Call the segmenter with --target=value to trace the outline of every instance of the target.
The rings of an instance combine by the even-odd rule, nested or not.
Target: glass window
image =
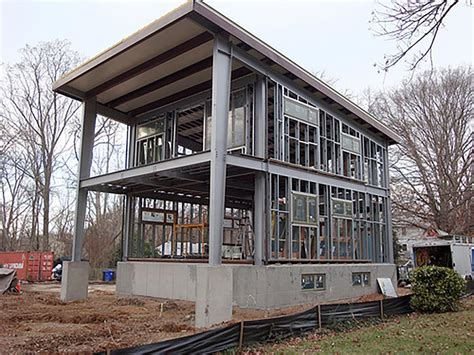
[[[342,134],[342,148],[349,151],[359,154],[360,154],[360,139],[346,134]]]
[[[295,194],[293,194],[293,221],[302,222],[306,222],[307,220],[307,197],[303,195]]]
[[[317,201],[316,197],[308,197],[308,222],[313,224],[317,223]]]
[[[308,105],[286,97],[284,99],[284,114],[306,121],[310,122],[317,125],[318,123],[318,113],[317,109],[312,107]]]
[[[370,286],[370,273],[368,272],[355,272],[357,273],[352,273],[352,285],[355,286],[361,286],[365,287],[366,286]]]
[[[243,147],[246,143],[246,88],[231,93],[229,104],[227,135],[227,148],[229,149]],[[205,139],[205,149],[211,149],[212,118],[211,107],[212,106],[210,101],[206,102],[206,107],[205,132],[206,130]]]
[[[301,277],[301,288],[304,290],[324,290],[326,285],[326,275],[324,274],[302,274]]]
[[[292,204],[293,216],[293,222],[299,223],[297,222],[312,224],[318,224],[317,215],[318,202],[316,194],[315,196],[298,193],[292,193],[293,205]]]
[[[353,214],[352,209],[352,201],[337,199],[333,198],[332,201],[332,213],[335,215],[347,217],[352,217]]]
[[[138,126],[137,133],[137,139],[140,139],[148,136],[153,135],[159,134],[164,132],[164,119],[160,119]]]

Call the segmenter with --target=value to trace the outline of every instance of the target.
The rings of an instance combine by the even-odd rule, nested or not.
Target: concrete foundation
[[[232,313],[233,277],[232,268],[224,266],[199,266],[197,269],[196,290],[195,323],[197,327],[208,327],[212,325],[228,321],[232,319]]]
[[[65,261],[63,265],[61,288],[61,292],[60,296],[61,300],[65,302],[77,300],[83,300],[87,298],[88,292],[89,267],[89,263],[84,261],[69,262]]]
[[[255,267],[250,265],[234,268],[233,286],[233,302],[241,308],[266,309],[272,309],[310,303],[317,303],[323,301],[333,301],[357,297],[378,292],[377,278],[382,277],[391,278],[394,285],[396,285],[396,270],[394,264],[350,264],[332,265],[282,265]],[[303,274],[325,274],[325,289],[302,289],[301,280]],[[352,286],[352,273],[366,272],[370,274],[370,281],[368,286]]]
[[[117,295],[124,297],[138,295],[192,301],[196,302],[196,325],[207,326],[230,319],[231,311],[228,300],[232,300],[232,304],[243,308],[262,309],[270,309],[324,301],[333,301],[357,297],[378,292],[377,277],[389,277],[396,286],[396,269],[394,264],[348,264],[276,265],[266,266],[244,265],[230,265],[214,267],[200,264],[145,262],[119,262],[117,272]],[[302,275],[325,274],[325,289],[303,289],[301,283]],[[352,273],[370,273],[369,285],[353,286]]]

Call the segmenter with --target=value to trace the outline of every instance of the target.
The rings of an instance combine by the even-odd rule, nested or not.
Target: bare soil
[[[60,301],[57,287],[46,285],[24,287],[21,295],[14,294],[0,295],[0,353],[51,352],[80,352],[87,353],[135,346],[158,342],[166,339],[189,335],[202,330],[194,327],[194,302],[176,301],[144,297],[124,299],[117,299],[112,288],[93,284],[87,300],[64,303]],[[233,315],[233,322],[270,317],[294,313],[307,309],[309,304],[270,311],[259,311],[234,308]],[[376,295],[353,301],[366,301],[376,299],[381,296]]]

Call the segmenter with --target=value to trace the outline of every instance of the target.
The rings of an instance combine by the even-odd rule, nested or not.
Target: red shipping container
[[[24,252],[0,252],[0,264],[5,268],[15,269],[17,272],[17,276],[19,280],[30,281],[41,281],[50,280],[53,266],[54,254],[51,252],[22,251]]]

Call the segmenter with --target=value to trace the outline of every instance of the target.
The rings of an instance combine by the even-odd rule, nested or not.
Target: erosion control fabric
[[[412,311],[410,304],[410,295],[378,301],[350,304],[334,304],[317,306],[302,312],[286,316],[241,322],[221,328],[215,329],[184,337],[172,339],[152,344],[110,351],[111,354],[155,354],[178,353],[213,353],[256,343],[261,343],[296,335],[316,329],[322,326],[329,326],[348,320],[387,316],[408,313]]]

